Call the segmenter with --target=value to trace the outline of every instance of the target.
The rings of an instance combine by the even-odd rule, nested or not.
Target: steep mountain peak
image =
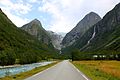
[[[40,29],[44,30],[44,27],[43,29],[41,22],[37,19],[35,19],[30,22],[22,26],[22,30],[23,29],[27,31],[29,29],[37,30]]]
[[[86,33],[83,34],[82,37],[81,37],[71,46],[74,46],[74,48],[77,48],[81,50],[82,51],[88,51],[90,52],[95,51],[96,53],[96,51],[100,52],[98,51],[102,52],[102,54],[107,52],[108,51],[110,53],[115,52],[113,51],[118,52],[120,51],[120,44],[119,46],[120,42],[120,3],[118,4],[110,11],[104,16],[102,20],[101,20],[90,28],[90,29],[87,30]]]
[[[42,27],[41,22],[37,19],[35,19],[33,20],[27,24],[23,25],[21,28],[30,34],[34,36],[39,40],[44,43],[49,44],[51,44],[51,41],[49,36],[46,30]]]
[[[101,18],[98,14],[94,12],[91,12],[87,14],[75,27],[68,33],[67,33],[62,42],[63,47],[70,46],[71,45],[83,35],[88,29],[101,20]]]
[[[97,21],[97,19],[101,20],[101,18],[98,14],[94,12],[91,12],[87,14],[83,19],[84,20],[85,19],[89,20],[90,19],[96,19]]]
[[[32,22],[40,22],[36,17],[33,21],[32,19]]]
[[[87,14],[94,15],[98,15],[98,14],[94,12],[91,12]]]
[[[32,24],[41,25],[41,22],[37,19],[35,19],[30,22]]]

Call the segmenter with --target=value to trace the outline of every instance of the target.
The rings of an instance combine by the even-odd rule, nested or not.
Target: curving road
[[[68,60],[65,60],[52,67],[44,71],[34,75],[24,80],[89,80],[86,76],[72,65]]]

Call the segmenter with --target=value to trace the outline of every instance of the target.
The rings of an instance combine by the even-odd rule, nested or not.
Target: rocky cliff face
[[[104,16],[102,20],[95,25],[93,26],[95,29],[96,34],[95,35],[93,39],[91,41],[89,45],[85,48],[82,50],[89,51],[93,51],[104,50],[119,51],[120,51],[120,2],[119,4],[115,6],[115,8],[109,12]],[[91,31],[92,31],[92,35],[94,32],[93,28],[91,28],[84,36]]]
[[[80,49],[82,51],[90,51],[88,52],[101,51],[99,52],[104,51],[115,52],[119,52],[120,50],[120,2],[117,6],[116,4],[116,7],[105,15],[102,20],[97,23],[90,28],[85,34],[81,36],[79,40],[76,41],[73,45],[68,48],[70,49],[66,48],[69,50],[72,48],[70,47],[74,48],[72,47]]]
[[[36,19],[35,19],[29,23],[22,26],[21,29],[25,30],[25,31],[34,36],[38,38],[38,40],[39,40],[44,43],[47,44],[51,44],[51,40],[49,34],[47,32],[42,26],[40,21]]]
[[[66,47],[71,45],[81,37],[87,30],[99,21],[101,20],[100,16],[97,14],[93,12],[92,12],[88,14],[76,25],[76,27],[72,29],[69,33],[67,33],[62,42],[62,44],[65,48]]]
[[[49,34],[51,38],[52,42],[52,43],[56,49],[61,50],[61,44],[63,37],[60,35],[54,32],[50,31],[48,31]]]

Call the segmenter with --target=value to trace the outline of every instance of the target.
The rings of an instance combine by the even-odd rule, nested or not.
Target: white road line
[[[60,62],[51,67],[49,67],[49,68],[38,73],[32,76],[25,79],[26,80],[30,80],[28,79],[32,80],[32,79],[36,80],[36,77],[40,76],[39,75],[44,73],[45,72],[49,72],[49,70],[54,68],[58,66],[57,65],[61,64],[61,63],[64,61]],[[73,68],[79,73],[80,73],[81,76],[86,80],[91,80],[88,78],[81,72],[71,63],[68,61],[67,61],[70,67],[71,64],[71,68]],[[46,80],[48,79],[46,78],[45,78]],[[62,78],[60,79],[65,79],[63,78]],[[63,63],[62,65],[64,65]],[[79,78],[79,75],[78,76]],[[61,77],[62,77],[62,76],[61,75]],[[71,80],[71,79],[70,78],[70,80]],[[74,79],[73,78],[73,80],[74,80]]]
[[[70,65],[72,65],[74,69],[75,69],[87,80],[91,80],[89,79],[79,70],[78,71],[78,67],[77,69],[71,62]]]
[[[56,64],[55,65],[48,68],[40,72],[33,75],[32,77],[34,77],[38,75],[43,73],[44,72],[45,72],[54,67],[58,64],[62,63],[60,62]],[[30,77],[26,78],[25,80],[29,78]],[[52,64],[52,63],[51,62],[51,64]]]

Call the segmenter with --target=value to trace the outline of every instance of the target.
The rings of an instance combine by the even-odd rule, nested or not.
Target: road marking
[[[47,69],[40,72],[32,76],[25,79],[26,80],[30,80],[28,79],[32,80],[35,79],[33,80],[37,80],[36,79],[39,75],[44,73],[45,72],[49,71],[49,70],[54,68],[58,65],[62,63],[64,61],[60,62],[51,67],[47,68]],[[75,69],[79,74],[80,72],[81,77],[82,77],[86,80],[91,80],[88,78],[81,72],[71,63],[68,61],[67,60],[67,65],[68,63],[70,67],[71,64],[71,68]],[[62,65],[64,65],[63,63]],[[47,79],[47,78],[46,77],[46,79]]]
[[[32,76],[31,77],[34,77],[38,75],[43,73],[44,72],[45,72],[54,67],[58,64],[62,63],[60,62],[56,64],[55,65],[48,68],[42,71],[37,73]],[[27,80],[29,78],[31,78],[29,77],[24,80]]]
[[[91,80],[89,79],[77,68],[70,62],[70,65],[72,65],[72,67],[78,71],[86,80]]]

